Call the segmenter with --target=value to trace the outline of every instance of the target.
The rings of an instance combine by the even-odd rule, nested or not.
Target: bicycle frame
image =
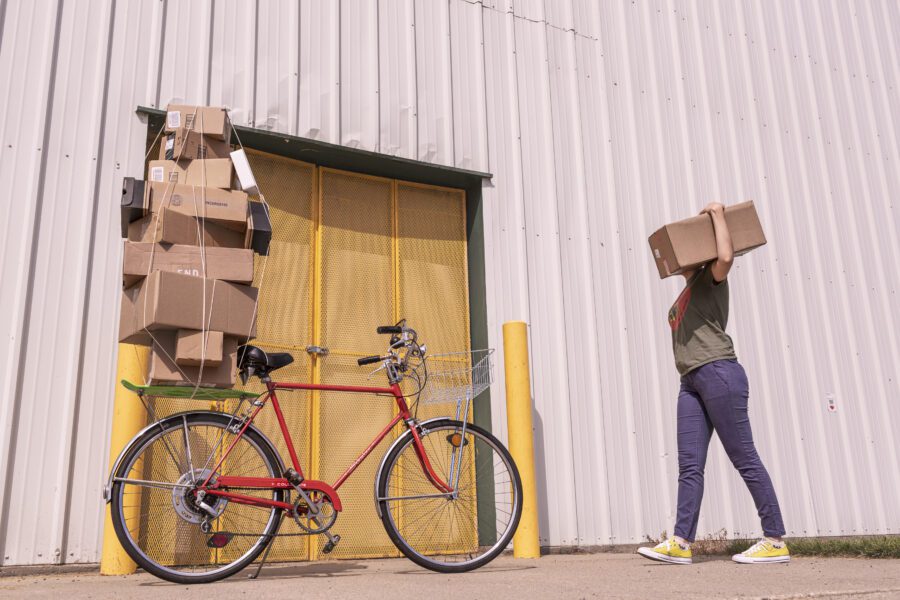
[[[294,489],[286,477],[272,478],[224,476],[213,477],[267,402],[271,402],[294,469],[303,478],[299,486],[305,491],[318,491],[330,497],[334,509],[339,512],[342,507],[337,491],[398,423],[404,422],[413,437],[416,455],[425,475],[440,493],[451,495],[455,490],[435,473],[418,432],[413,423],[408,406],[398,384],[394,383],[389,387],[345,386],[303,383],[280,383],[266,381],[267,390],[254,403],[255,408],[245,422],[235,438],[219,459],[207,478],[197,489],[209,495],[223,497],[232,502],[263,507],[273,507],[291,511],[294,505],[288,503],[240,494],[222,489],[233,487],[264,489]],[[278,389],[287,390],[328,391],[394,396],[399,412],[382,430],[332,485],[319,481],[305,479],[291,436],[276,394]]]

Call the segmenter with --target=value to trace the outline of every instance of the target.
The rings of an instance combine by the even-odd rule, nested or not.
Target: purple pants
[[[753,442],[748,412],[749,384],[743,368],[736,360],[719,360],[700,367],[682,377],[677,409],[679,476],[677,519],[674,534],[692,542],[695,538],[699,514],[704,488],[704,472],[708,448],[713,430],[716,431],[729,458],[744,480],[754,500],[762,525],[764,536],[781,537],[785,531],[779,506],[770,476],[761,461]]]

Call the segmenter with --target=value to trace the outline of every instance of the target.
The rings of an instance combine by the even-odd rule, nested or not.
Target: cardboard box
[[[184,129],[179,129],[172,133],[168,133],[160,145],[159,160],[206,159],[217,159],[230,158],[231,146],[228,142],[207,136],[198,132]]]
[[[246,231],[248,217],[249,203],[248,196],[244,192],[166,183],[149,183],[145,197],[146,212],[158,213],[165,208],[190,216],[203,217],[206,221],[216,223],[242,233]]]
[[[218,331],[245,339],[255,337],[256,333],[255,313],[258,289],[252,287],[219,280],[213,280],[167,271],[154,271],[138,284],[123,291],[120,317],[119,342],[150,345],[151,339],[145,329],[154,333],[161,330],[189,329]]]
[[[247,234],[207,221],[201,227],[196,217],[183,214],[164,207],[159,214],[152,214],[130,224],[128,230],[128,241],[135,242],[175,244],[198,246],[202,243],[209,248],[235,248],[242,249],[247,247]]]
[[[142,218],[145,214],[145,182],[141,180],[129,177],[123,178],[123,184],[121,200],[121,225],[122,237],[127,237],[130,223]]]
[[[707,213],[663,226],[649,237],[649,242],[660,277],[665,278],[715,259],[717,255],[715,234],[711,218]],[[743,254],[767,243],[753,202],[749,201],[726,207],[725,216],[732,239],[733,248],[736,256]]]
[[[123,283],[126,288],[138,283],[154,270],[172,272],[201,278],[204,274],[204,268],[201,248],[195,245],[159,244],[126,241],[124,246],[123,261]],[[254,255],[252,250],[246,249],[207,247],[205,251],[205,275],[207,279],[215,279],[248,285],[252,283],[254,272]]]
[[[162,160],[150,161],[147,181],[209,187],[225,189],[230,189],[232,185],[233,175],[232,159],[207,159],[205,160],[184,160],[178,161]]]
[[[167,108],[165,132],[173,133],[180,129],[191,130],[218,139],[228,142],[231,136],[231,123],[226,109],[222,107],[213,107],[169,104]]]
[[[205,366],[214,367],[220,365],[223,359],[223,345],[224,333],[212,331],[205,332],[197,330],[178,330],[176,334],[175,363],[180,366]]]
[[[155,340],[152,345],[150,356],[149,374],[150,384],[173,384],[196,385],[198,379],[202,387],[230,387],[234,385],[237,360],[238,339],[233,337],[225,337],[223,341],[222,359],[219,365],[213,366],[207,363],[201,368],[197,366],[185,366],[177,365],[174,360],[176,353],[176,331],[161,331],[154,334]]]
[[[248,233],[246,247],[251,248],[261,255],[268,256],[272,233],[271,224],[267,206],[260,202],[249,201]]]

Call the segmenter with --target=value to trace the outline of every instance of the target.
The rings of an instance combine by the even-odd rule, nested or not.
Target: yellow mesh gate
[[[357,357],[384,353],[388,337],[375,334],[376,327],[406,318],[428,345],[429,353],[469,351],[465,197],[461,190],[421,185],[323,168],[274,155],[247,150],[256,179],[270,207],[273,233],[269,257],[256,257],[255,285],[260,288],[256,345],[273,352],[290,351],[296,362],[276,372],[276,380],[355,385],[387,386],[383,371],[368,379],[370,368],[357,366]],[[281,390],[278,394],[305,476],[333,483],[396,413],[393,399],[360,394],[290,392]],[[384,531],[373,504],[374,474],[394,435],[390,435],[338,490],[344,507],[332,531],[343,538],[329,557],[352,558],[400,555]],[[277,537],[269,561],[290,561],[320,558],[323,537]],[[275,445],[287,464],[290,460],[273,410],[266,408],[255,422]],[[194,401],[158,399],[156,417],[201,407]],[[419,405],[417,415],[420,419],[453,414],[454,405]],[[308,345],[328,347],[329,355],[318,357],[305,352]],[[160,544],[170,544],[173,561],[182,550],[177,539],[165,539]],[[291,519],[285,519],[280,533],[301,532]],[[255,391],[263,391],[257,380],[246,386]],[[209,408],[229,411],[233,406],[218,404]]]

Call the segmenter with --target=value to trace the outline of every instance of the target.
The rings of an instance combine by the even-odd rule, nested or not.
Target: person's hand
[[[723,216],[725,208],[723,204],[715,202],[709,204],[702,210],[700,214],[709,214],[712,216]]]

